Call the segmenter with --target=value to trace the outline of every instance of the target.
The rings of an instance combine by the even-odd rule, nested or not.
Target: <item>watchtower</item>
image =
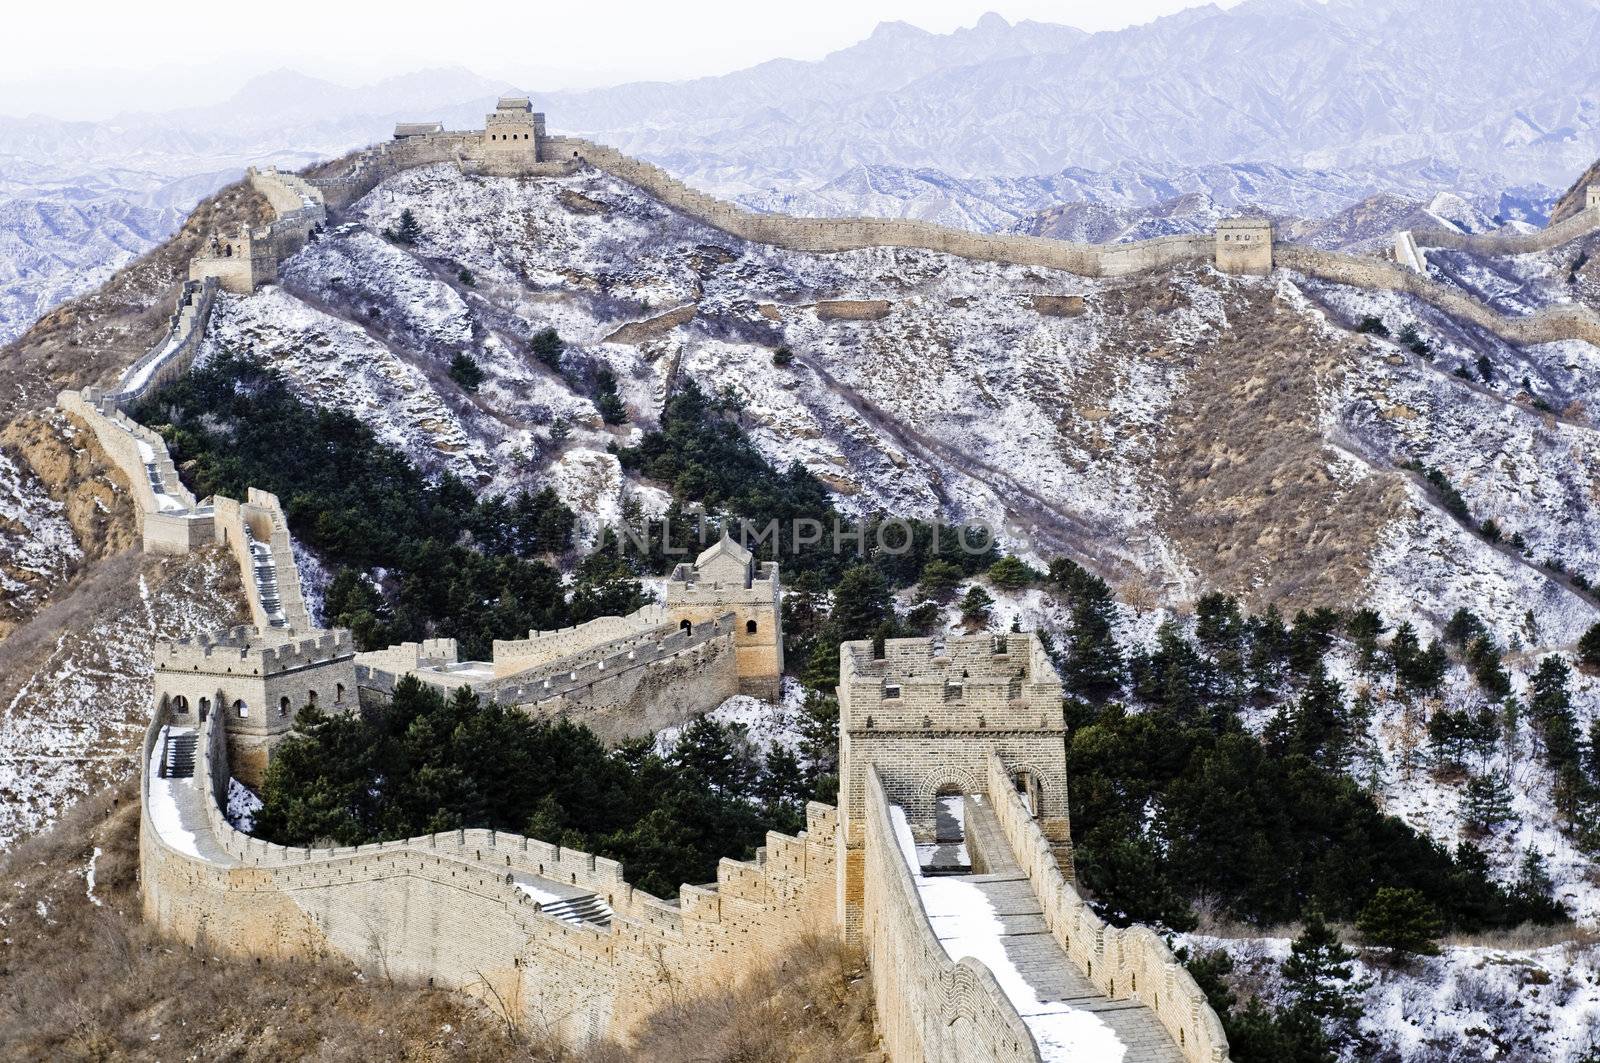
[[[491,151],[526,152],[531,160],[537,161],[540,147],[545,135],[545,117],[543,113],[532,111],[530,99],[524,97],[503,97],[498,100],[495,111],[487,115],[483,137],[483,145]]]
[[[1589,184],[1586,189],[1585,206],[1585,210],[1591,210],[1600,209],[1600,183]]]
[[[777,562],[756,562],[750,551],[726,536],[699,554],[694,562],[677,565],[666,586],[666,606],[670,621],[683,629],[735,613],[734,641],[740,692],[775,701],[779,694],[784,659],[781,626],[781,586]]]
[[[190,280],[201,281],[214,276],[222,290],[236,294],[251,294],[260,284],[276,282],[277,266],[270,235],[266,230],[254,232],[242,225],[233,236],[212,233],[191,261],[189,274]]]
[[[1224,220],[1218,223],[1215,233],[1215,263],[1218,270],[1224,273],[1266,275],[1271,272],[1273,263],[1272,254],[1273,230],[1271,220],[1261,217],[1238,217]]]
[[[860,927],[864,866],[866,781],[875,766],[890,801],[902,807],[917,841],[933,841],[937,798],[942,794],[986,794],[990,754],[998,754],[1064,867],[1071,864],[1062,683],[1036,634],[1012,633],[953,638],[885,640],[880,655],[872,642],[846,642],[840,649],[840,771],[838,852],[839,914],[852,938]]]
[[[155,694],[157,710],[167,710],[172,724],[196,726],[214,712],[223,714],[233,775],[250,784],[259,784],[273,747],[288,733],[301,710],[311,704],[332,712],[353,709],[358,702],[353,643],[347,630],[324,631],[302,639],[252,627],[236,627],[219,637],[157,642],[156,651]]]

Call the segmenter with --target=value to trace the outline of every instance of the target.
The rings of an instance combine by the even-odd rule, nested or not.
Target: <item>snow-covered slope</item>
[[[1288,604],[1347,604],[1362,596],[1434,625],[1467,600],[1509,631],[1534,610],[1541,645],[1566,646],[1597,616],[1594,606],[1535,566],[1549,556],[1587,573],[1600,572],[1589,470],[1599,435],[1582,417],[1554,423],[1521,394],[1525,374],[1536,394],[1561,407],[1590,376],[1564,367],[1586,344],[1513,352],[1411,300],[1294,279],[1228,278],[1202,268],[1115,283],[898,248],[813,256],[742,243],[676,215],[633,188],[593,171],[554,181],[469,178],[444,167],[407,172],[377,188],[335,229],[284,265],[284,285],[221,301],[207,347],[245,346],[278,364],[308,399],[353,411],[427,467],[453,470],[494,489],[551,482],[584,514],[614,513],[626,489],[659,503],[647,485],[627,485],[606,450],[651,423],[669,386],[686,375],[741,399],[743,427],[777,465],[799,460],[838,491],[845,509],[992,522],[1039,559],[1065,550],[1177,603],[1210,586]],[[1530,557],[1491,544],[1449,517],[1397,465],[1410,460],[1443,469],[1468,499],[1474,517],[1522,534]],[[1368,313],[1420,328],[1438,360],[1345,329]],[[593,370],[603,365],[615,371],[634,424],[603,426],[589,396]],[[551,326],[570,344],[558,372],[531,356],[529,338]],[[485,385],[469,396],[444,370],[463,350],[485,368]],[[1473,384],[1450,373],[1483,353],[1501,366],[1498,382]],[[381,238],[410,209],[423,230],[415,248]],[[794,350],[792,366],[771,364],[780,343]]]

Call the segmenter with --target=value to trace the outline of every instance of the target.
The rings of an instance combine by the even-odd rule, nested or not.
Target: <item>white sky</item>
[[[22,0],[0,15],[0,114],[44,113],[59,117],[100,118],[121,111],[220,101],[253,74],[285,66],[352,85],[428,66],[460,65],[534,91],[723,73],[778,56],[810,60],[862,39],[880,22],[902,20],[938,33],[969,25],[991,9],[1013,22],[1030,19],[1101,31],[1139,23],[1197,4],[1194,0],[812,0],[783,3],[736,0],[495,3],[484,0],[397,0],[382,4],[314,0],[215,0],[56,0],[47,3]],[[1217,0],[1225,8],[1239,0]]]

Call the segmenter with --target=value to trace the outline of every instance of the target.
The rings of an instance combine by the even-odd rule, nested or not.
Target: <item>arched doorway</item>
[[[686,633],[692,632],[692,623],[689,619],[685,619],[680,622],[680,631]]]
[[[177,695],[172,698],[171,706],[174,713],[181,715],[187,715],[189,711],[189,705],[186,698],[181,695]]]
[[[246,702],[242,699],[236,699],[233,703],[233,709],[237,718],[243,719],[249,717],[249,710]]]
[[[1032,772],[1024,769],[1015,771],[1012,776],[1013,785],[1031,816],[1037,818],[1040,811],[1040,803],[1041,795],[1038,781]]]
[[[279,711],[280,717],[287,717],[290,713],[290,706],[291,704],[289,696],[284,696],[280,698],[279,707]]]

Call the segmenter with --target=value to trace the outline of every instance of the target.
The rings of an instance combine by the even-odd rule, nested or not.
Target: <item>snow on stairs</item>
[[[1043,907],[1011,851],[992,806],[974,801],[966,804],[966,840],[974,852],[974,863],[985,868],[987,872],[963,877],[984,894],[1004,928],[1004,951],[1043,1002],[1059,1002],[1091,1012],[1111,1027],[1127,1049],[1121,1063],[1182,1063],[1183,1055],[1152,1012],[1134,999],[1111,1000],[1101,994],[1068,957],[1045,925]]]
[[[612,920],[612,910],[596,894],[586,894],[545,903],[541,907],[542,913],[572,924],[588,923],[607,928]]]
[[[193,732],[183,732],[173,733],[168,730],[162,758],[162,778],[191,778],[194,773],[197,738]]]
[[[253,573],[261,604],[271,627],[286,627],[286,620],[282,605],[271,547],[251,534],[248,546],[251,552]]]

